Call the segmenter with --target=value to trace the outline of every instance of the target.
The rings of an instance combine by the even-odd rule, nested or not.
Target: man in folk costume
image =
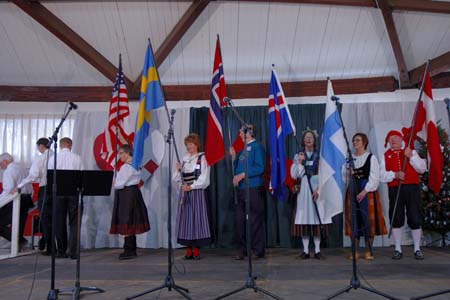
[[[418,156],[416,151],[409,148],[402,149],[403,136],[399,131],[390,130],[385,139],[385,148],[388,143],[390,148],[386,151],[381,159],[380,168],[380,181],[388,184],[389,191],[389,215],[392,226],[392,232],[395,248],[392,258],[397,260],[403,257],[401,246],[402,236],[402,229],[405,219],[405,207],[406,209],[407,221],[408,225],[411,229],[414,246],[414,257],[418,260],[423,260],[424,256],[420,248],[420,242],[422,233],[421,228],[422,218],[421,220],[419,199],[420,195],[419,184],[419,175],[426,171],[426,161]],[[398,199],[394,216],[394,209],[398,188],[401,188]],[[402,170],[402,165],[405,160],[404,172]]]

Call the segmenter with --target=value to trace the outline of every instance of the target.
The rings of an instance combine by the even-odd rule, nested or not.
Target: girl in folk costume
[[[174,173],[173,180],[182,183],[180,190],[179,203],[177,214],[176,227],[177,243],[187,246],[186,251],[185,259],[200,259],[200,247],[209,245],[210,241],[210,230],[207,210],[205,189],[209,186],[210,180],[210,168],[207,163],[203,152],[199,152],[201,149],[200,135],[192,133],[185,137],[184,142],[188,153],[183,158],[181,163],[177,162],[176,167],[178,171]]]
[[[378,189],[380,173],[378,161],[372,153],[366,151],[368,144],[368,139],[365,133],[356,133],[352,139],[353,147],[355,151],[353,156],[355,169],[353,171],[354,194],[352,200],[350,196],[352,192],[348,189],[347,191],[345,213],[345,235],[350,236],[355,235],[355,242],[356,250],[355,258],[359,259],[360,256],[358,250],[360,238],[364,237],[366,246],[365,259],[370,260],[374,259],[372,247],[374,236],[387,234]],[[349,259],[354,258],[350,255]]]
[[[294,156],[293,163],[290,170],[292,178],[296,179],[301,178],[300,189],[297,198],[295,218],[293,228],[293,235],[302,237],[303,246],[304,250],[299,257],[303,259],[310,259],[309,248],[310,237],[313,236],[314,240],[315,251],[314,258],[321,259],[320,248],[321,234],[320,221],[318,214],[323,216],[324,206],[322,202],[317,202],[318,192],[318,180],[317,176],[319,161],[319,153],[316,147],[316,142],[317,134],[308,128],[302,135],[302,144],[304,150]],[[322,234],[326,234],[326,225],[322,230]]]
[[[137,186],[141,179],[140,172],[131,165],[133,149],[130,145],[124,144],[119,149],[118,155],[120,160],[124,163],[116,175],[114,182],[114,187],[117,191],[115,195],[113,211],[110,232],[112,234],[120,234],[125,236],[124,241],[124,252],[119,255],[119,259],[129,259],[137,257],[136,248],[136,234],[144,233],[150,230],[150,226],[146,207],[140,190]]]

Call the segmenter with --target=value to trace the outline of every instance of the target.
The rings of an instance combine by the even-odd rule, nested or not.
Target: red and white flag
[[[226,89],[221,55],[219,37],[217,37],[212,80],[210,98],[210,107],[208,113],[208,117],[206,133],[205,150],[205,158],[210,166],[223,159],[225,154],[223,134],[223,120],[222,107],[226,106],[224,100],[226,96]]]
[[[104,132],[104,139],[101,150],[101,157],[111,169],[114,169],[117,152],[117,148],[124,144],[132,144],[134,134],[129,124],[129,117],[130,113],[129,109],[127,92],[124,75],[122,71],[122,64],[120,59],[119,67],[114,86],[110,103],[108,124]]]
[[[428,73],[426,70],[423,90],[422,101],[418,102],[419,107],[417,109],[416,122],[414,130],[414,135],[417,131],[421,135],[426,142],[427,146],[428,166],[429,179],[428,182],[429,187],[437,196],[440,192],[443,178],[442,172],[443,168],[443,159],[436,122],[436,118],[432,93],[431,81]]]

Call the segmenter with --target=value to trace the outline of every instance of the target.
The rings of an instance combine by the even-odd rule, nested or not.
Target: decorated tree
[[[438,122],[438,131],[444,163],[443,166],[443,181],[439,195],[435,195],[428,187],[428,172],[424,173],[421,177],[421,198],[423,218],[423,228],[441,234],[442,236],[443,245],[445,245],[445,241],[446,233],[450,231],[450,148],[449,135]],[[419,154],[422,158],[427,156],[427,150],[425,141],[417,136],[417,139],[420,145],[418,149]]]

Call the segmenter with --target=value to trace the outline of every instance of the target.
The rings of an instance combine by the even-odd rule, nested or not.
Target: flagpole
[[[117,88],[117,108],[116,125],[116,129],[115,148],[115,155],[114,174],[114,178],[115,176],[117,171],[118,153],[118,140],[119,116],[119,112],[120,88],[120,75],[122,67],[121,57],[121,53],[119,53],[119,78],[119,84]],[[114,83],[117,84],[117,83],[118,82]]]
[[[430,62],[430,60],[428,60],[424,71],[419,96],[415,109],[411,125],[410,134],[408,139],[408,143],[404,146],[409,148],[411,144],[414,135],[414,131],[417,119],[418,110],[421,102],[422,102],[422,97],[426,78],[426,74],[428,74]],[[402,179],[398,179],[399,183],[397,190],[394,206],[389,226],[388,238],[390,238],[392,233],[393,225],[393,221],[395,217],[396,213],[397,206],[403,181]],[[403,173],[405,172],[407,159],[405,154],[403,161],[401,171]]]

